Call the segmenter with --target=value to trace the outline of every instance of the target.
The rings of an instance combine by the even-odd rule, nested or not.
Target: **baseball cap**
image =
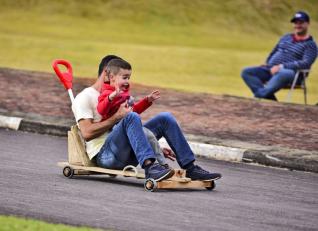
[[[297,11],[293,17],[290,22],[294,23],[295,21],[299,21],[310,22],[310,18],[308,14],[306,12],[302,11],[298,11],[298,13]]]

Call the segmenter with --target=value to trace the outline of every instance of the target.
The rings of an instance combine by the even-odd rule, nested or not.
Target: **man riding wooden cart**
[[[97,98],[100,94],[101,88],[106,81],[110,78],[110,74],[107,70],[107,65],[110,60],[121,58],[114,56],[106,56],[101,62],[99,70],[99,79],[90,87],[85,89],[74,98],[72,90],[72,82],[73,78],[72,67],[69,62],[62,60],[55,60],[53,63],[53,68],[62,83],[69,94],[72,103],[72,107],[77,123],[73,125],[68,133],[68,162],[60,162],[57,164],[63,168],[63,175],[70,178],[76,175],[81,175],[104,174],[113,177],[118,175],[126,177],[134,177],[140,179],[144,179],[144,186],[147,191],[164,188],[205,188],[211,191],[215,186],[215,181],[222,176],[218,173],[211,173],[194,164],[195,158],[174,117],[169,113],[161,113],[142,125],[140,117],[126,105],[122,105],[116,114],[108,120],[100,122],[99,115],[96,111]],[[157,163],[153,149],[149,150],[149,143],[144,133],[144,128],[148,129],[154,134],[157,139],[164,137],[173,151],[165,148],[166,156],[171,159],[175,157],[182,169],[173,169],[168,166]],[[96,154],[92,152],[89,146],[92,142],[98,139],[102,140]],[[86,106],[91,113],[87,113],[79,116],[79,112]],[[99,127],[99,133],[88,132],[92,128]],[[135,167],[139,164],[145,170],[145,174]],[[121,72],[121,67],[117,75],[123,73],[130,76],[131,72],[125,71]],[[67,68],[63,73],[59,68],[59,64]],[[119,146],[125,147],[120,151]],[[128,159],[121,159],[126,155]],[[128,149],[128,155],[124,153]]]

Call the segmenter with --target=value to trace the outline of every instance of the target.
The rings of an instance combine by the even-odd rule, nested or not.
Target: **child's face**
[[[124,69],[120,68],[120,70],[116,75],[111,73],[109,77],[110,81],[110,85],[112,86],[116,86],[116,84],[119,88],[123,90],[129,88],[129,82],[131,74],[131,70]]]

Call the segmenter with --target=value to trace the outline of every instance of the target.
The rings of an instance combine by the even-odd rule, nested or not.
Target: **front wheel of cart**
[[[215,187],[216,186],[214,180],[213,182],[212,180],[211,185],[212,186],[206,187],[207,190],[212,191]]]

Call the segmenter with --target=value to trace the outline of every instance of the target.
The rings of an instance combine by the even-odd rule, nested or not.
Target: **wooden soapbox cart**
[[[74,176],[87,175],[97,175],[104,174],[110,177],[122,176],[125,177],[134,177],[138,179],[144,179],[144,187],[146,191],[153,191],[157,189],[192,188],[205,188],[211,191],[215,186],[215,182],[211,180],[207,181],[193,181],[185,176],[186,175],[186,171],[182,169],[174,169],[175,173],[171,178],[164,180],[158,182],[150,178],[146,179],[144,173],[140,172],[136,167],[130,165],[121,170],[108,169],[97,167],[95,163],[89,159],[85,149],[85,143],[82,138],[77,125],[73,125],[68,133],[68,162],[58,162],[58,166],[63,167],[63,176],[70,178]],[[55,60],[53,63],[53,68],[62,83],[69,94],[72,103],[74,99],[72,89],[72,83],[73,77],[71,64],[65,60]],[[62,65],[65,66],[67,70],[63,72],[59,69],[58,65]]]

